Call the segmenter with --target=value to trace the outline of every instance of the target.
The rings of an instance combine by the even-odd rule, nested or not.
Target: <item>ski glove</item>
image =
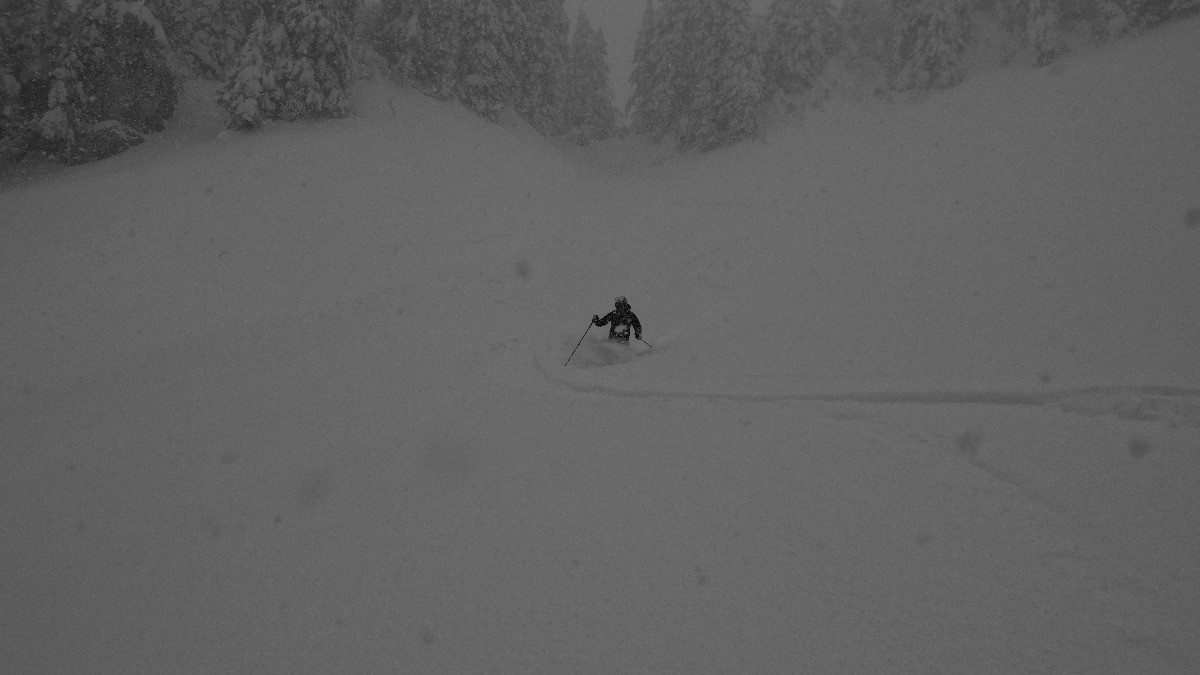
[[[600,325],[599,320],[599,316],[597,315],[593,315],[592,321],[594,325]]]

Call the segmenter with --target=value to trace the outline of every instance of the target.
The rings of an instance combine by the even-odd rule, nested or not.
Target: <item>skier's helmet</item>
[[[615,299],[615,306],[620,309],[622,306],[629,307],[629,304],[624,296],[617,296]]]

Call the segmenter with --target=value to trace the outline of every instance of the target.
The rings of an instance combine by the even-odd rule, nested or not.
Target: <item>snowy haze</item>
[[[1193,673],[1200,669],[1200,327],[1195,300],[1200,284],[1200,21],[1193,18],[1043,69],[979,72],[958,88],[903,103],[840,94],[802,119],[777,120],[760,139],[708,154],[683,156],[628,140],[562,148],[510,118],[494,126],[459,108],[373,81],[357,88],[355,118],[309,124],[270,124],[250,135],[223,131],[209,91],[190,84],[167,132],[113,159],[0,186],[0,605],[0,672],[40,672],[965,672]],[[587,320],[611,309],[614,295],[627,295],[649,342],[613,352]]]

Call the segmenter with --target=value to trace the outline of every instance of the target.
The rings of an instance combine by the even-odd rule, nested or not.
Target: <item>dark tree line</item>
[[[174,110],[177,81],[184,76],[219,80],[218,100],[233,128],[251,128],[268,119],[296,120],[349,114],[348,88],[356,72],[355,41],[369,43],[398,77],[436,97],[456,100],[492,120],[504,109],[514,110],[545,135],[564,135],[580,143],[614,136],[621,128],[609,85],[604,36],[581,13],[571,33],[562,0],[385,0],[366,11],[357,0],[4,0],[0,4],[0,161],[13,161],[34,150],[71,163],[117,153],[163,127]],[[762,102],[802,94],[815,85],[832,57],[843,52],[853,62],[876,64],[894,91],[953,86],[962,78],[960,58],[972,39],[972,17],[988,11],[1030,48],[1035,65],[1047,65],[1067,50],[1064,32],[1083,29],[1099,42],[1200,12],[1200,0],[845,0],[836,12],[828,0],[772,0],[765,16],[752,16],[747,0],[648,0],[636,44],[627,113],[633,130],[689,148],[710,149],[756,134]]]
[[[713,85],[722,85],[708,58],[715,55],[701,53],[705,43],[725,33],[721,20],[730,18],[730,11],[742,13],[732,18],[749,19],[749,9],[745,2],[734,5],[706,0],[694,3],[684,0],[662,0],[658,3],[648,2],[635,46],[634,65],[630,80],[633,90],[627,106],[633,130],[660,139],[670,136],[680,139],[681,146],[698,138],[699,129],[717,122],[731,123],[735,120],[716,120],[716,108],[700,109],[701,102],[707,103],[712,99]],[[743,70],[736,82],[750,88],[761,86],[761,69],[756,55],[745,53],[743,62],[733,65]],[[757,105],[747,105],[741,110],[743,131],[748,135],[757,129]],[[749,34],[744,32],[740,36],[744,45],[749,45]],[[735,140],[736,131],[731,130],[728,140]],[[728,60],[738,58],[731,48]]]
[[[659,139],[672,138],[681,148],[713,148],[754,134],[758,125],[758,112],[763,101],[802,94],[815,84],[832,56],[845,52],[852,62],[872,64],[884,73],[889,87],[896,91],[950,87],[961,81],[961,57],[972,40],[972,16],[991,12],[1031,49],[1036,66],[1046,65],[1066,50],[1063,32],[1069,28],[1084,28],[1098,42],[1200,12],[1200,0],[845,0],[836,12],[829,0],[772,0],[765,16],[752,16],[746,0],[648,0],[636,44],[631,82],[634,90],[626,108],[634,131]]]
[[[612,135],[616,125],[609,86],[604,39],[582,12],[571,35],[563,0],[384,0],[367,30],[371,43],[399,77],[440,99],[456,99],[485,117],[493,120],[504,108],[515,110],[545,135],[568,134],[580,142]]]
[[[70,164],[108,156],[142,141],[145,133],[163,130],[176,102],[178,81],[185,76],[222,79],[219,100],[229,114],[230,126],[252,126],[267,118],[289,119],[345,114],[350,69],[348,47],[357,0],[84,0],[4,0],[5,13],[0,14],[0,160],[15,161],[31,151],[42,151]]]
[[[354,60],[368,42],[398,76],[440,98],[453,98],[492,120],[504,109],[513,109],[544,134],[564,134],[579,142],[611,136],[619,126],[608,80],[604,37],[581,15],[572,36],[562,0],[386,0],[368,10],[357,0],[0,0],[0,161],[15,161],[31,151],[42,151],[71,163],[112,155],[142,140],[145,133],[161,130],[172,113],[181,77],[201,77],[219,81],[218,100],[232,128],[252,128],[269,119],[294,120],[348,115],[348,88],[362,66]]]

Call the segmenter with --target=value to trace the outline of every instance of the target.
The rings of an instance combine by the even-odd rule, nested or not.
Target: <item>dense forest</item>
[[[748,0],[648,0],[635,49],[631,94],[622,117],[612,98],[605,35],[581,12],[571,24],[562,0],[385,0],[368,6],[357,0],[5,0],[0,22],[0,161],[17,161],[34,151],[72,164],[112,155],[161,130],[173,113],[179,81],[190,77],[216,80],[216,96],[231,128],[252,129],[266,120],[297,120],[350,115],[349,86],[357,78],[379,71],[439,99],[454,100],[492,120],[508,108],[542,133],[584,144],[631,131],[687,148],[712,149],[756,134],[763,102],[801,95],[817,83],[831,58],[841,55],[856,67],[878,70],[889,92],[951,87],[963,78],[962,55],[973,40],[973,21],[988,14],[1025,46],[1034,66],[1045,66],[1067,51],[1067,33],[1102,42],[1200,11],[1200,0],[846,0],[837,7],[828,0],[772,0],[765,14],[753,14]]]

